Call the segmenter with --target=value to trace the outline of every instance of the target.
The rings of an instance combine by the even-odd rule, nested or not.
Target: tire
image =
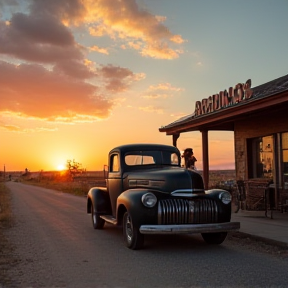
[[[101,219],[99,215],[95,213],[93,205],[92,204],[91,210],[92,220],[92,224],[94,229],[103,229],[105,222],[105,220]]]
[[[227,232],[221,232],[217,233],[201,233],[202,237],[207,244],[222,244],[225,239],[227,235]]]
[[[124,241],[127,247],[134,250],[137,250],[142,248],[144,244],[144,235],[139,232],[139,227],[133,225],[133,221],[131,215],[127,212],[126,211],[123,217],[123,231]]]

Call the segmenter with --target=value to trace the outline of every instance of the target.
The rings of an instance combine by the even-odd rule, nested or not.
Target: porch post
[[[204,186],[205,190],[207,190],[209,185],[209,163],[208,146],[208,131],[206,130],[202,131],[201,130],[202,136],[202,152],[203,174]]]
[[[177,134],[173,134],[173,146],[177,147],[177,139],[179,138],[180,134],[181,133],[175,133]]]

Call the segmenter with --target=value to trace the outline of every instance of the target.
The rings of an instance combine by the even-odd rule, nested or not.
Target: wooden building
[[[253,196],[260,189],[252,190],[253,182],[255,187],[260,187],[260,182],[273,183],[275,207],[279,208],[288,203],[288,75],[287,75],[256,87],[251,87],[251,80],[247,80],[246,83],[238,83],[235,86],[196,102],[194,113],[160,128],[158,130],[172,136],[173,145],[177,147],[177,139],[181,137],[181,133],[193,131],[199,131],[202,133],[203,169],[203,175],[205,188],[208,188],[209,182],[208,131],[234,131],[236,180],[242,180],[246,183],[250,184],[250,193],[248,184],[247,189],[247,198],[252,203],[247,202],[247,207],[253,209]]]

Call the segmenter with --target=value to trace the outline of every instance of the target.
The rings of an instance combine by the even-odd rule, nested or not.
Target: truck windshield
[[[180,158],[179,157],[175,152],[163,151],[132,151],[125,154],[125,161],[126,165],[130,166],[149,165],[169,165],[178,166],[180,162]]]

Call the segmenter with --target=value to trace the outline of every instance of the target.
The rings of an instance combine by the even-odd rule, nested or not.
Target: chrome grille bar
[[[158,225],[179,224],[186,224],[213,223],[217,223],[218,217],[218,211],[216,202],[211,199],[197,199],[193,200],[181,199],[166,199],[158,202]]]

